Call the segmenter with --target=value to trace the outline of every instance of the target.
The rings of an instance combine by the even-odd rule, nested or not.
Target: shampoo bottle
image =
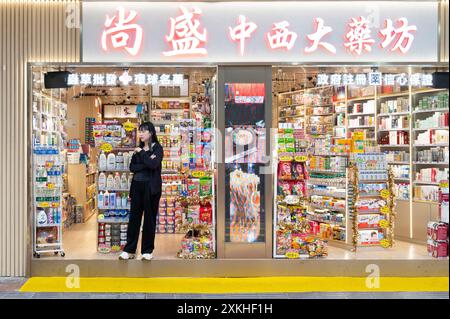
[[[101,190],[105,190],[106,188],[106,177],[105,172],[104,174],[103,172],[99,174],[98,185],[99,189]]]
[[[107,169],[107,160],[106,156],[103,151],[102,151],[100,155],[99,156],[98,164],[100,172],[101,171],[103,171]]]
[[[109,174],[107,179],[106,186],[107,189],[110,190],[114,188],[114,179],[112,174]]]
[[[119,174],[119,173],[116,172],[114,179],[114,189],[117,190],[121,188],[121,178]]]
[[[115,154],[111,153],[110,153],[107,158],[107,169],[110,170],[114,170],[116,165],[116,159]]]
[[[104,206],[104,193],[101,191],[98,195],[98,204],[97,204],[99,208],[103,208]]]

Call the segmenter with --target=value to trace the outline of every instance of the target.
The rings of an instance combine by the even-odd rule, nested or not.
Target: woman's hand
[[[134,152],[137,153],[141,152],[142,150],[142,148],[138,147],[136,148],[135,148]]]
[[[152,159],[156,158],[156,155],[153,154],[149,157]]]

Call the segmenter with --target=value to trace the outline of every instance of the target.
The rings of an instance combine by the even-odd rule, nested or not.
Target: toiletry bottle
[[[120,189],[125,190],[127,190],[128,182],[127,177],[125,173],[123,173],[121,177],[120,184]]]
[[[104,193],[101,191],[98,195],[98,202],[97,204],[99,208],[103,208],[104,206]]]
[[[122,202],[121,204],[122,208],[126,209],[128,204],[128,196],[125,192],[124,194],[123,192],[121,200]]]
[[[117,190],[121,188],[121,178],[119,173],[117,171],[114,178],[114,189]]]
[[[110,193],[109,198],[109,208],[115,209],[116,207],[116,194],[117,193],[114,192]]]
[[[112,174],[110,173],[108,176],[107,180],[106,185],[107,190],[110,190],[114,188],[114,178]]]
[[[110,170],[114,170],[116,165],[116,159],[115,154],[111,153],[107,156],[107,169]]]
[[[105,209],[109,208],[109,193],[107,190],[104,194],[103,201],[103,205]]]
[[[120,170],[124,169],[124,159],[123,154],[122,152],[118,152],[117,156],[116,157],[116,169]]]
[[[99,156],[99,160],[98,162],[99,170],[102,171],[103,171],[107,169],[107,159],[105,153],[104,154],[103,150]]]
[[[101,190],[105,190],[106,188],[106,176],[104,172],[102,172],[99,174],[98,185],[99,189]]]

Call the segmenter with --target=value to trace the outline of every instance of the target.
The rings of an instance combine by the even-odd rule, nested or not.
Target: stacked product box
[[[448,224],[446,223],[432,221],[428,223],[427,230],[427,251],[432,257],[439,258],[448,257]]]

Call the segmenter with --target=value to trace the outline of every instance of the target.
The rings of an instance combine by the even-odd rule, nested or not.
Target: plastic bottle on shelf
[[[107,168],[107,159],[105,153],[104,154],[103,150],[99,156],[98,162],[99,170],[102,171],[106,170]]]
[[[129,174],[128,179],[128,189],[130,189],[132,181],[133,175],[131,174]]]
[[[120,184],[120,189],[125,190],[127,189],[128,183],[127,177],[125,173],[123,173],[121,177]]]
[[[118,152],[117,156],[116,157],[116,169],[120,170],[124,169],[124,157],[122,152]]]
[[[104,172],[102,172],[99,174],[98,185],[99,189],[102,190],[106,189],[106,184],[107,186],[106,180],[106,176]]]
[[[107,209],[108,207],[109,209],[110,196],[108,191],[107,190],[104,194],[103,201],[103,208]]]
[[[111,153],[107,156],[107,170],[115,170],[116,168],[116,158],[115,154]]]
[[[129,168],[131,157],[130,153],[128,152],[124,152],[123,157],[123,169],[128,170]]]
[[[115,192],[111,192],[109,196],[109,208],[115,209],[116,207],[116,194]]]
[[[97,204],[99,208],[103,208],[104,206],[104,193],[101,191],[98,195],[98,200],[97,198],[98,203]]]
[[[122,208],[125,208],[123,209],[127,208],[128,202],[128,197],[126,193],[123,193],[122,196],[121,200],[122,202],[121,204]]]
[[[120,194],[121,193],[117,193],[116,195],[115,204],[117,209],[121,209],[122,207],[122,198]]]
[[[119,173],[117,171],[114,178],[114,189],[118,190],[119,189],[121,188],[121,178]]]
[[[112,174],[110,173],[108,176],[106,183],[106,189],[109,190],[113,189],[114,187],[114,178]]]

